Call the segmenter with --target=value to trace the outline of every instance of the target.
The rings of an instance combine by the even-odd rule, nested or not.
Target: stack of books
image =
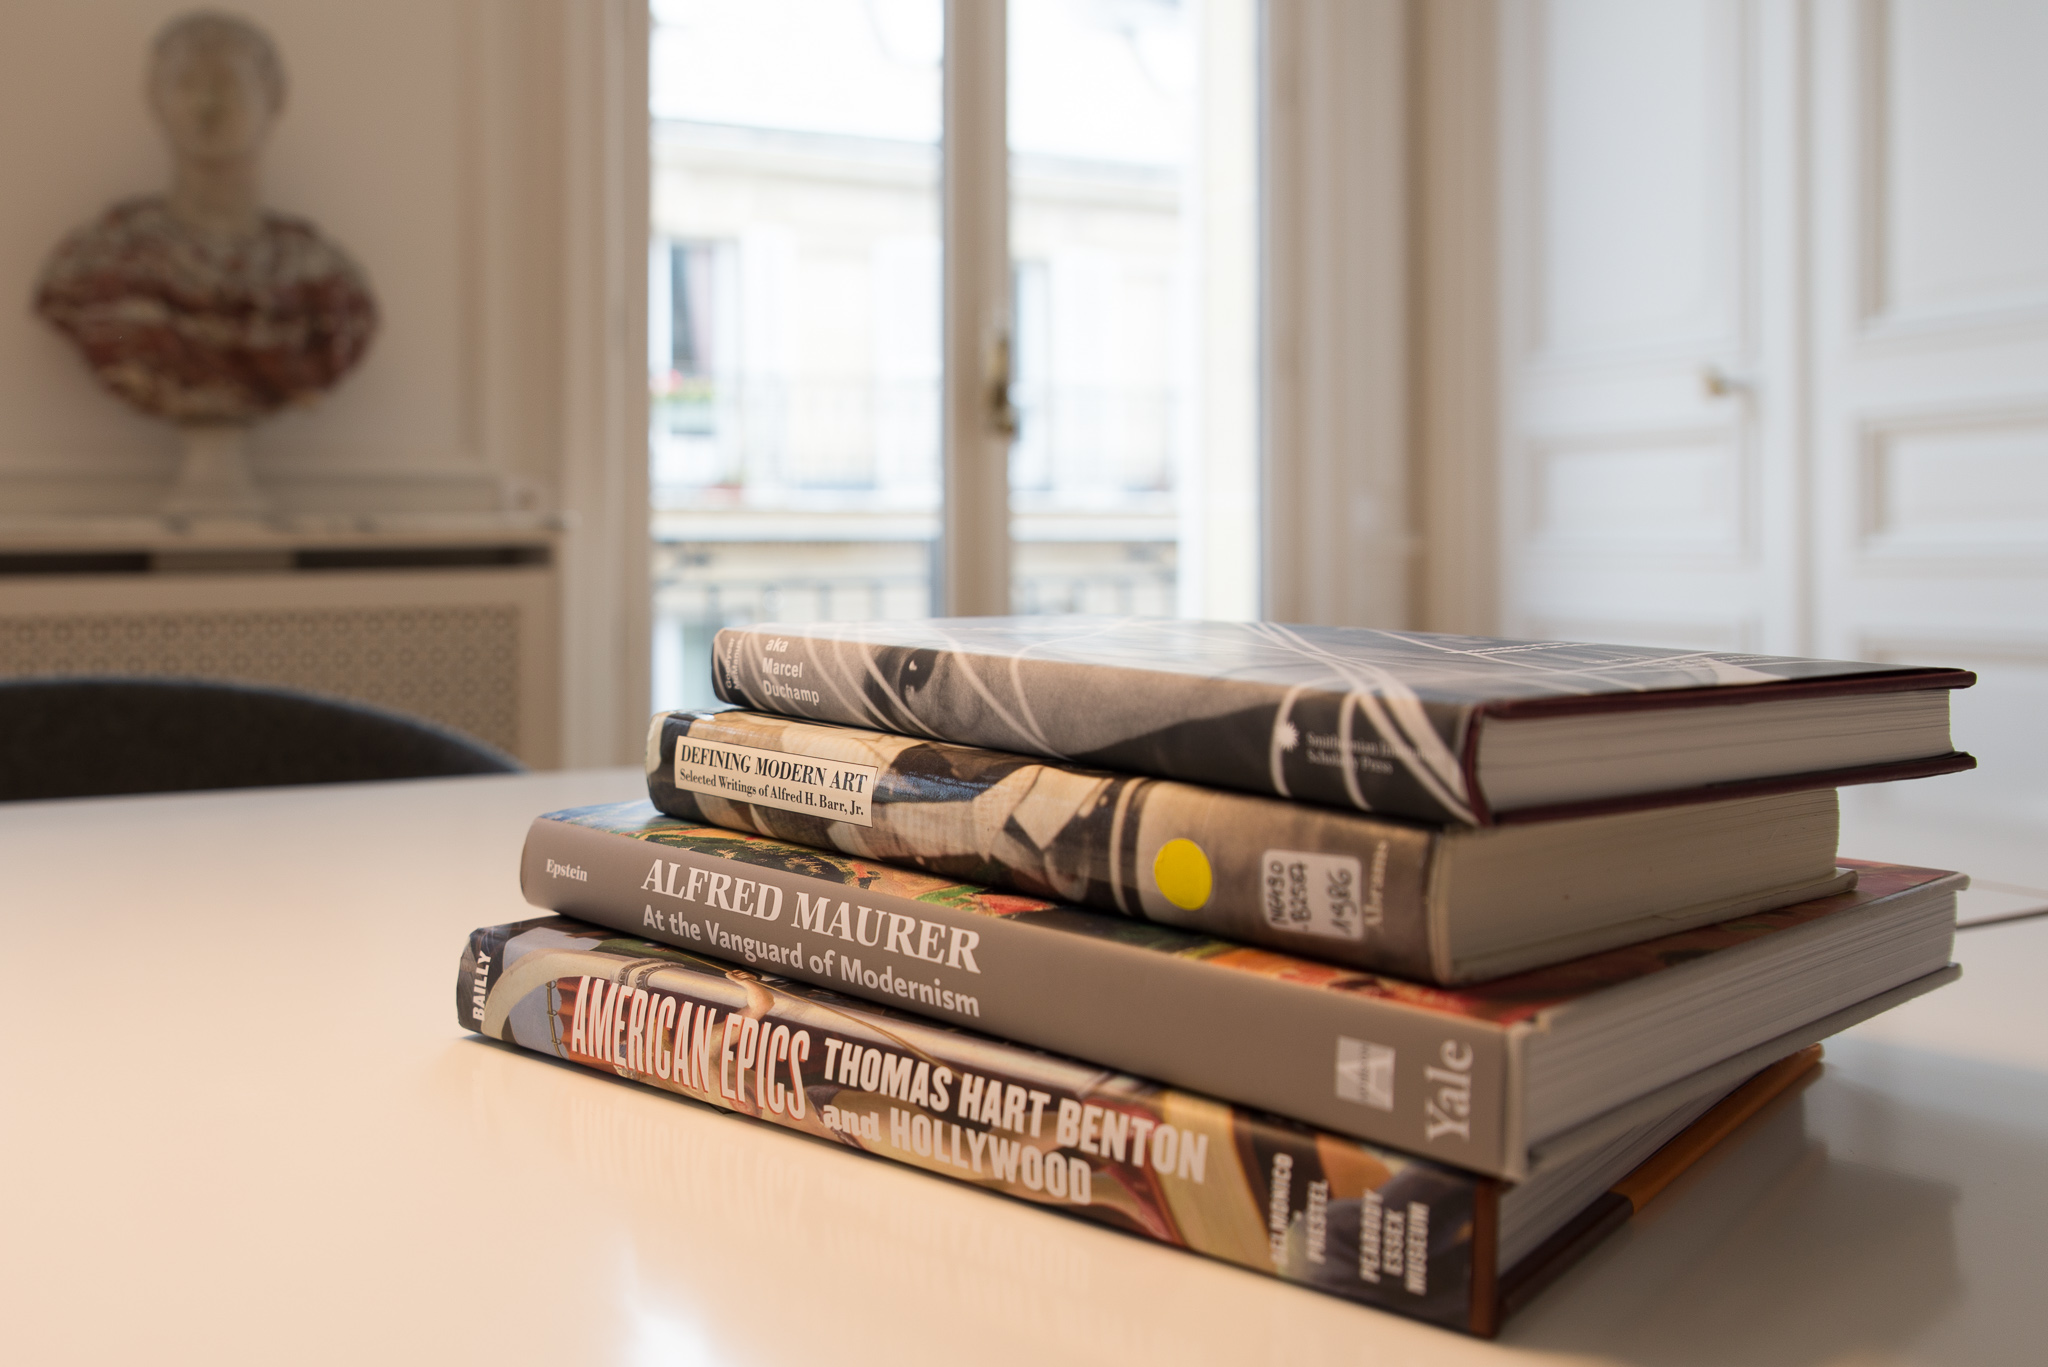
[[[475,932],[463,959],[456,1006],[468,1028],[815,1136],[1379,1307],[1482,1335],[1675,1174],[1811,1068],[1821,1039],[1949,980],[1959,874],[1837,859],[1837,787],[1970,768],[1949,741],[1948,691],[1974,682],[1964,671],[1250,623],[1022,617],[726,630],[716,639],[714,687],[734,709],[656,716],[646,749],[649,801],[551,813],[532,825],[521,872],[528,900],[559,915]]]

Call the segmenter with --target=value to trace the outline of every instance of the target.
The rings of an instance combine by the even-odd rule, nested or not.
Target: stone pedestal
[[[192,424],[179,427],[183,460],[177,480],[162,507],[163,514],[176,516],[255,517],[264,514],[268,505],[256,485],[249,467],[249,428],[241,424]]]

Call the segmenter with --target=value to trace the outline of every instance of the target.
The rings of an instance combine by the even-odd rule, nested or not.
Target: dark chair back
[[[0,801],[374,780],[520,771],[521,763],[481,741],[426,721],[356,703],[269,687],[190,679],[84,677],[0,680]]]

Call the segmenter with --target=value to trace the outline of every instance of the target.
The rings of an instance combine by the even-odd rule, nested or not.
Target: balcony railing
[[[936,380],[764,379],[673,381],[656,389],[651,432],[653,491],[657,508],[732,503],[771,507],[790,495],[841,490],[920,495],[936,507],[939,484],[939,392]],[[1052,495],[1054,502],[1084,506],[1112,505],[1121,494],[1166,492],[1173,486],[1174,402],[1167,388],[1078,386],[1019,386],[1020,431],[1011,462],[1013,489]]]

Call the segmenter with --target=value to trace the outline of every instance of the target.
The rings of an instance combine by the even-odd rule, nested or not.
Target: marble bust
[[[213,429],[213,446],[255,420],[291,405],[310,403],[339,382],[362,358],[377,328],[378,311],[363,275],[343,251],[306,220],[269,211],[259,201],[259,158],[286,100],[282,59],[268,35],[245,18],[201,11],[171,20],[155,38],[148,68],[147,99],[173,155],[169,193],[125,199],[57,245],[38,283],[34,309],[73,341],[100,382],[140,411],[187,426],[188,477],[195,428]]]

